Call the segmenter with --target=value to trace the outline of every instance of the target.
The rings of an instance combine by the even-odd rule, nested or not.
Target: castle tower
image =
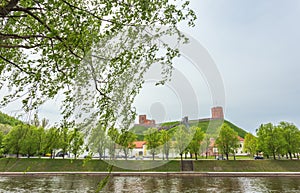
[[[146,115],[139,115],[139,124],[145,124],[146,120]]]
[[[213,107],[211,110],[212,115],[212,119],[224,119],[224,117],[223,108],[219,106],[217,107]]]

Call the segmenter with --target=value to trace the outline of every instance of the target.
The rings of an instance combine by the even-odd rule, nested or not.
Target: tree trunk
[[[183,159],[182,153],[181,152],[180,157],[181,155],[181,162]]]
[[[226,155],[226,159],[229,160],[229,156],[227,152]],[[222,155],[222,157],[223,157],[223,156]]]
[[[208,157],[208,152],[206,151],[205,155],[206,153],[206,160]]]
[[[195,160],[197,160],[197,153],[195,153]]]
[[[276,160],[276,156],[274,151],[273,153],[273,157],[275,161]]]
[[[152,155],[153,161],[154,159],[155,154],[153,152]]]
[[[293,153],[289,152],[290,159],[292,160],[292,154]]]

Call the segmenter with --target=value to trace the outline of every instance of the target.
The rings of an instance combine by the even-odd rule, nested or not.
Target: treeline
[[[137,135],[129,130],[112,128],[108,129],[99,125],[89,130],[88,135],[86,135],[78,128],[69,129],[67,126],[53,127],[46,129],[48,122],[46,119],[39,120],[37,116],[28,124],[20,122],[13,126],[1,125],[8,128],[0,130],[0,154],[14,154],[18,157],[21,155],[29,157],[34,156],[43,156],[47,154],[54,159],[56,152],[60,151],[62,157],[72,154],[75,159],[87,149],[91,157],[97,152],[101,160],[108,152],[110,159],[115,159],[121,152],[126,160],[135,146],[135,141],[137,141]],[[204,155],[208,159],[208,152],[212,153],[214,148],[218,150],[213,152],[214,153],[225,155],[228,160],[230,154],[234,156],[240,146],[238,133],[227,123],[224,123],[212,133],[205,133],[201,128],[196,126],[188,127],[184,125],[179,125],[168,130],[153,128],[148,128],[143,134],[143,140],[146,141],[148,152],[154,159],[159,153],[163,159],[169,159],[171,150],[181,157],[198,159],[198,155]],[[275,159],[285,157],[290,159],[299,158],[300,144],[300,131],[293,123],[282,122],[277,125],[269,123],[261,125],[256,131],[256,136],[249,133],[245,136],[243,152],[248,152],[251,156],[262,154],[265,157]]]
[[[75,128],[71,130],[63,127],[57,128],[53,127],[49,129],[45,129],[45,125],[47,121],[40,124],[35,120],[34,124],[26,124],[22,123],[12,127],[7,134],[0,132],[1,155],[6,154],[14,154],[18,157],[21,155],[26,155],[28,158],[32,156],[44,156],[47,154],[54,159],[56,150],[60,149],[64,152],[63,156],[70,152],[74,154],[76,158],[82,148],[84,140],[83,135],[79,130]]]
[[[257,137],[249,133],[245,136],[244,149],[252,155],[258,154],[262,154],[267,158],[271,157],[274,159],[285,157],[291,159],[295,158],[299,159],[300,145],[300,132],[298,128],[294,124],[286,122],[281,122],[276,125],[271,123],[263,124],[256,130]]]

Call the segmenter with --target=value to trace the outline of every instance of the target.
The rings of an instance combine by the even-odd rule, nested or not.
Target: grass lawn
[[[64,159],[54,159],[22,158],[18,159],[14,158],[2,158],[0,161],[0,172],[46,172],[81,171],[94,172],[107,171],[108,163],[104,161],[96,160],[90,160],[86,162],[82,159],[78,160]],[[199,160],[194,162],[194,171],[199,172],[300,172],[300,160]],[[176,172],[180,171],[180,160],[172,160],[163,165],[162,166],[163,161],[141,160],[117,160],[113,162],[118,166],[124,166],[128,168],[134,168],[138,170],[132,170],[130,171],[146,171],[169,172]],[[131,170],[115,167],[114,166],[113,171],[129,171]],[[152,167],[157,165],[162,165],[153,169]],[[146,170],[142,170],[141,168],[151,168]]]

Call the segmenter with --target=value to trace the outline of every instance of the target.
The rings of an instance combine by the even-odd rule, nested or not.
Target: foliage
[[[170,78],[172,71],[172,62],[174,58],[179,56],[178,48],[162,43],[160,38],[164,36],[176,36],[180,44],[188,41],[177,28],[178,24],[184,21],[190,26],[194,26],[195,14],[188,6],[189,1],[175,2],[166,0],[162,1],[158,0],[150,1],[132,0],[116,1],[92,0],[88,1],[80,0],[43,0],[39,1],[23,0],[6,0],[0,6],[1,27],[0,38],[0,77],[1,81],[0,88],[4,86],[9,88],[10,93],[4,97],[1,104],[5,105],[16,99],[21,99],[25,111],[35,110],[48,99],[52,99],[59,94],[63,95],[62,113],[65,119],[71,123],[79,121],[90,126],[94,124],[93,120],[100,121],[105,128],[112,128],[118,120],[126,129],[135,117],[135,112],[131,105],[143,83],[143,76],[149,67],[154,63],[159,63],[162,67],[162,80],[157,82],[162,85]]]
[[[285,143],[284,151],[289,154],[290,159],[292,159],[292,154],[294,154],[299,153],[300,145],[300,132],[299,130],[294,124],[286,122],[280,122],[279,126],[283,131],[283,136]]]
[[[15,126],[19,124],[21,124],[23,123],[19,120],[15,118],[1,112],[0,113],[0,124],[12,126]]]
[[[15,154],[16,154],[18,158],[21,152],[22,147],[22,143],[26,135],[26,127],[30,127],[27,125],[16,125],[18,126],[14,126],[10,132],[6,135],[4,140],[5,148],[5,152]]]
[[[145,140],[147,143],[147,149],[151,151],[150,152],[152,156],[153,160],[154,160],[154,156],[159,152],[159,149],[158,149],[161,143],[160,144],[161,140],[160,142],[161,137],[160,133],[157,128],[150,128],[144,133],[145,135]]]
[[[203,143],[201,145],[201,150],[204,154],[205,152],[205,157],[207,160],[208,156],[208,153],[210,144],[210,140],[212,137],[210,134],[206,133],[205,132]]]
[[[282,133],[283,135],[283,131],[280,127],[276,126],[275,127],[272,123],[268,123],[266,124],[261,124],[261,125],[257,131],[258,141],[258,146],[260,151],[265,152],[263,153],[267,155],[267,157],[271,155],[273,156],[273,159],[276,159],[276,155],[282,153],[283,147],[285,142]]]
[[[116,128],[111,128],[108,132],[108,151],[109,149],[110,158],[115,158],[116,144],[117,146],[119,135],[120,137],[120,134]]]
[[[44,147],[45,153],[51,153],[51,156],[54,160],[55,156],[55,150],[59,148],[60,148],[60,136],[59,129],[53,127],[51,128],[46,130],[45,135],[45,140]]]
[[[258,145],[258,141],[257,137],[256,137],[250,133],[249,133],[247,134],[246,134],[244,142],[244,147],[243,147],[245,152],[249,152],[249,154],[253,156],[257,153],[258,149],[257,147]]]
[[[120,134],[117,141],[118,141],[118,143],[121,147],[124,153],[125,157],[126,161],[127,160],[129,152],[129,150],[134,148],[134,142],[136,139],[136,135],[134,133],[127,131],[123,129]]]
[[[96,126],[98,127],[93,128],[89,138],[89,146],[91,151],[99,153],[99,159],[101,160],[105,153],[105,149],[107,148],[108,144],[108,138],[106,134],[106,129],[100,125]]]
[[[182,161],[182,155],[188,146],[191,140],[191,137],[188,128],[187,129],[184,125],[180,125],[176,127],[176,131],[174,135],[175,139],[175,148],[180,155]]]
[[[163,157],[163,161],[166,157],[167,161],[169,158],[169,154],[171,146],[171,141],[172,137],[169,131],[167,130],[161,130],[160,133],[161,138],[160,139],[161,144],[163,145],[162,149]]]
[[[12,126],[4,124],[0,124],[0,132],[2,132],[4,134],[8,134],[11,129],[12,129]]]
[[[64,160],[65,155],[66,155],[70,148],[70,142],[71,136],[70,136],[71,134],[69,130],[66,126],[62,125],[62,127],[60,127],[59,132],[59,146],[61,149],[63,154],[62,155]]]
[[[74,154],[74,158],[77,159],[77,156],[81,153],[82,147],[83,143],[84,145],[83,134],[76,128],[74,128],[72,132],[71,130],[70,139],[70,151]]]
[[[199,154],[200,150],[201,143],[204,138],[204,133],[201,128],[193,126],[193,127],[190,128],[192,136],[192,139],[189,145],[189,147],[190,153],[195,154],[195,158],[197,161],[197,155]]]
[[[31,155],[32,157],[37,152],[39,147],[38,134],[38,130],[35,126],[25,125],[27,126],[23,127],[25,134],[24,138],[22,139],[21,146],[21,153],[27,155],[28,159]]]
[[[218,148],[219,152],[226,155],[226,159],[228,160],[228,157],[230,153],[235,153],[235,150],[238,146],[238,133],[233,130],[230,126],[225,123],[221,126],[219,135],[217,139],[216,140],[216,144]]]
[[[290,157],[290,159],[297,154],[298,156],[300,145],[300,132],[299,130],[294,124],[286,122],[279,122],[281,123],[277,125],[273,125],[272,123],[263,124],[257,129],[258,143],[259,150],[263,152],[267,157],[272,155],[275,160],[277,155],[279,159],[281,155],[286,155],[287,158]]]

